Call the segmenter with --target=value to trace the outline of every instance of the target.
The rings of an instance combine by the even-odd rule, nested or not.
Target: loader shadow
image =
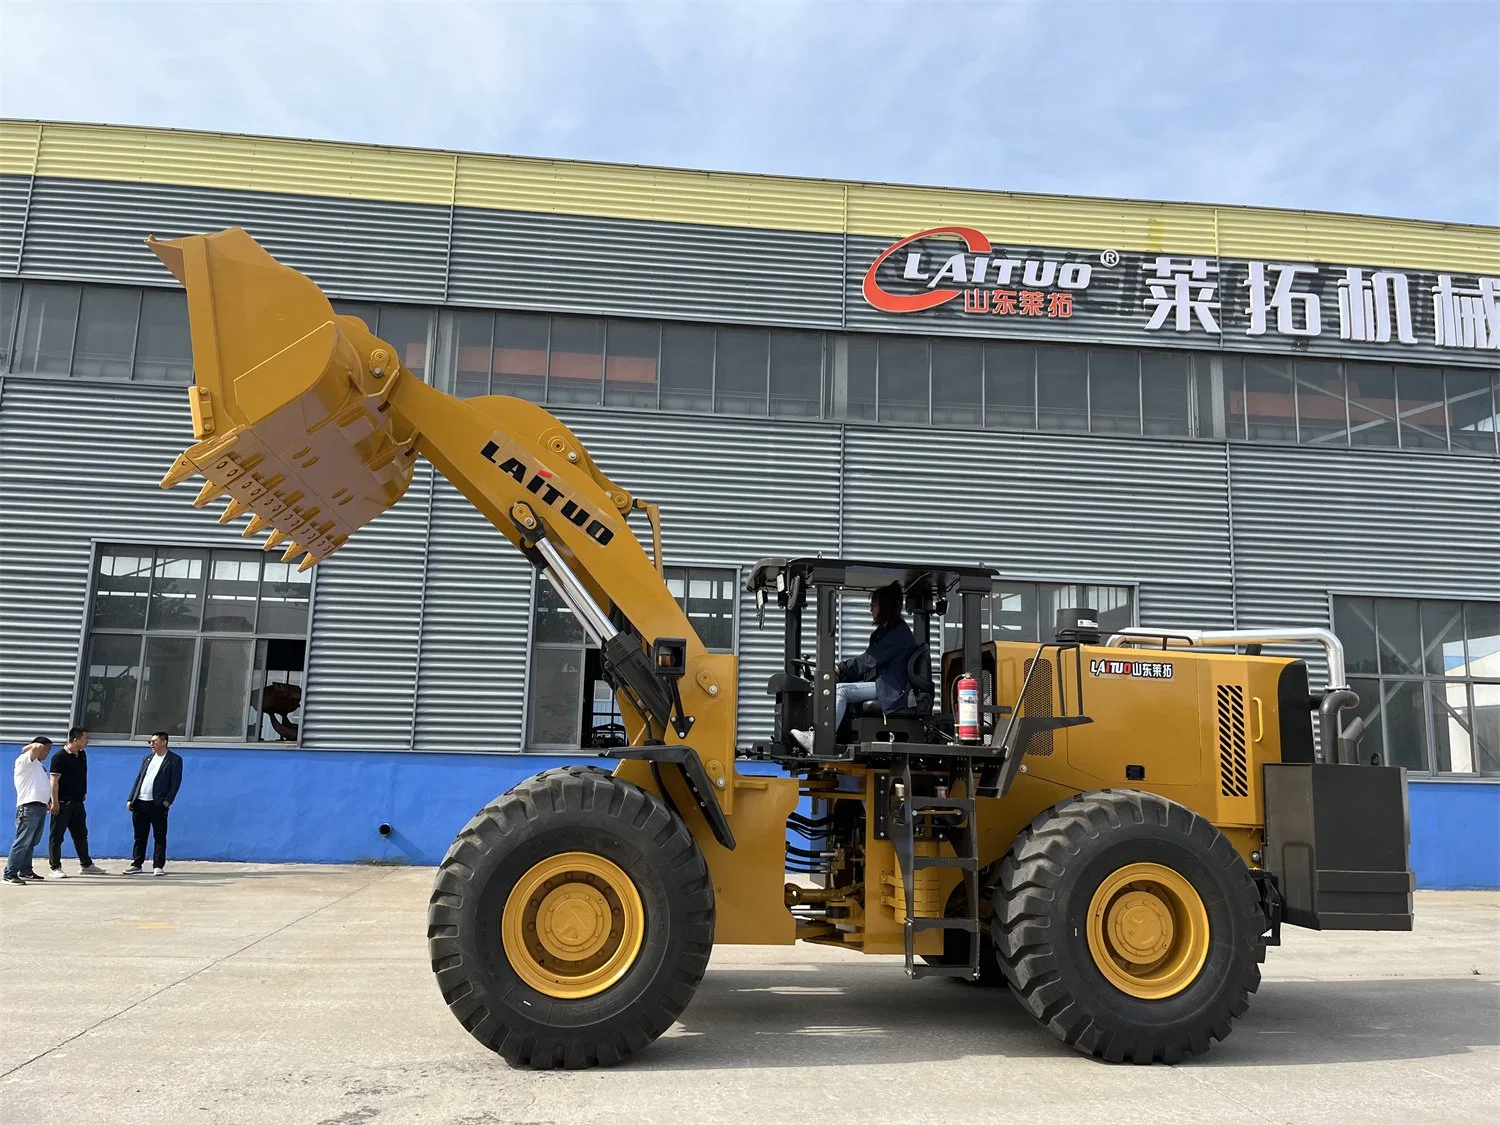
[[[953,1060],[972,1056],[1041,1058],[1074,1054],[1034,1023],[1005,989],[982,988],[935,977],[912,982],[904,976],[900,959],[879,958],[852,964],[823,963],[813,966],[710,969],[678,1025],[632,1061],[632,1066],[660,1070],[864,1065]]]
[[[650,1071],[863,1065],[976,1059],[1053,1058],[1101,1067],[1060,1042],[1033,1020],[1006,989],[984,988],[941,979],[907,980],[897,959],[890,964],[823,964],[790,972],[779,968],[710,970],[678,1025],[631,1063]],[[1291,1066],[1407,1060],[1467,1054],[1479,1048],[1500,1046],[1500,982],[1476,979],[1295,981],[1264,983],[1226,1041],[1214,1043],[1206,1055],[1180,1065],[1197,1068]]]
[[[1469,978],[1340,980],[1336,981],[1266,981],[1252,998],[1250,1009],[1226,1042],[1218,1044],[1194,1066],[1221,1067],[1314,1065],[1330,1063],[1398,1061],[1466,1054],[1479,1048],[1500,1046],[1500,982],[1490,976]]]

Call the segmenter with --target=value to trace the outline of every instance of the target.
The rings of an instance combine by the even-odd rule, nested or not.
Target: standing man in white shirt
[[[15,837],[4,872],[3,881],[11,885],[21,885],[43,879],[33,870],[33,853],[41,839],[47,813],[55,810],[48,773],[43,763],[52,748],[51,739],[39,735],[25,747],[15,761],[13,773],[17,802]]]
[[[153,876],[165,876],[168,811],[176,798],[182,779],[182,758],[168,748],[168,734],[164,731],[156,731],[150,738],[151,751],[142,762],[126,803],[133,816],[134,842],[131,864],[122,874],[141,874],[144,861],[147,835],[153,836]]]

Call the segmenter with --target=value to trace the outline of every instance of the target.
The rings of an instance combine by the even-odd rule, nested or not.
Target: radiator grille
[[[1220,685],[1217,690],[1218,702],[1219,750],[1221,794],[1226,797],[1247,797],[1249,792],[1249,781],[1245,733],[1244,690],[1240,685]]]
[[[1053,704],[1053,666],[1051,661],[1030,659],[1024,662],[1023,677],[1031,674],[1031,679],[1022,696],[1019,715],[1027,717],[1052,717],[1054,713]],[[1023,751],[1025,755],[1041,757],[1051,755],[1054,751],[1054,730],[1045,730],[1032,735]],[[1033,675],[1032,668],[1034,663],[1036,667]]]

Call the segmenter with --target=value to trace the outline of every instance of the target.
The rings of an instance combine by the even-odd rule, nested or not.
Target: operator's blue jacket
[[[918,645],[910,628],[904,619],[898,618],[893,623],[876,628],[871,634],[868,648],[865,652],[840,662],[836,667],[839,681],[867,682],[873,680],[877,686],[877,699],[883,713],[889,713],[908,706],[911,687],[907,666]]]

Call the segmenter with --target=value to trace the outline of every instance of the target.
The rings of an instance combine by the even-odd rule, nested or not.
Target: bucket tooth
[[[192,476],[197,472],[196,465],[184,454],[178,456],[171,467],[161,480],[160,485],[163,489],[171,489],[182,483]]]
[[[287,538],[287,534],[279,530],[273,530],[267,539],[263,547],[264,551],[271,551]]]
[[[250,506],[243,502],[231,499],[225,510],[218,519],[219,525],[227,524],[250,510]]]
[[[295,541],[291,541],[282,557],[282,562],[290,562],[294,558],[305,553],[307,549]]]
[[[208,481],[202,488],[193,502],[194,508],[202,508],[226,493],[227,489]]]
[[[317,563],[323,560],[319,557],[315,556],[312,552],[308,552],[306,556],[297,568],[298,574],[307,571]]]
[[[253,515],[249,523],[242,533],[242,537],[249,538],[257,534],[265,528],[271,525],[271,521],[259,515]]]

